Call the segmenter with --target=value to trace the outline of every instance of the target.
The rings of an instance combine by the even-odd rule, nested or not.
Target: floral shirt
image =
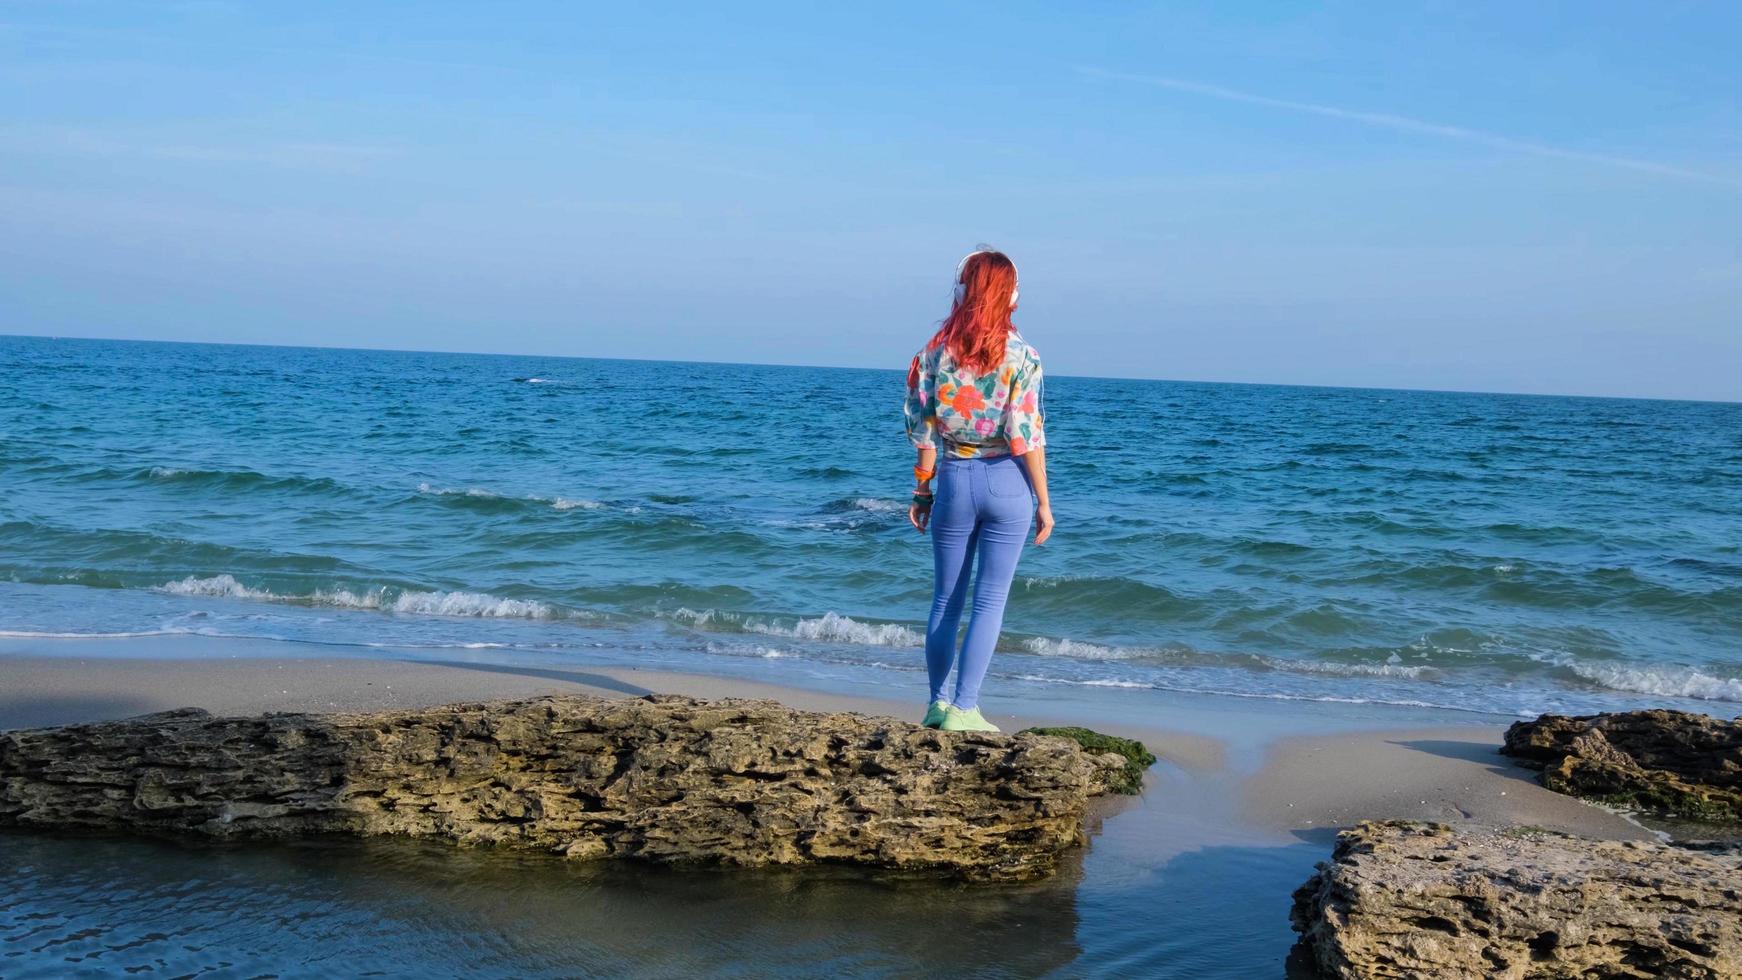
[[[936,448],[959,457],[1004,454],[1021,455],[1045,445],[1042,402],[1042,369],[1039,354],[1014,330],[1010,331],[1003,363],[983,376],[957,363],[943,345],[923,350],[914,357],[909,370],[904,411],[909,439],[917,448]]]

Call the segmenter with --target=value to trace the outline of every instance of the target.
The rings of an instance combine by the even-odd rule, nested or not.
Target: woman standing
[[[979,711],[978,694],[1000,633],[1005,603],[1028,529],[1037,514],[1036,545],[1045,542],[1053,528],[1045,471],[1041,359],[1017,332],[1010,318],[1017,305],[1018,279],[1015,265],[1001,252],[983,249],[966,256],[958,266],[953,307],[937,332],[911,362],[905,412],[908,436],[918,452],[910,520],[921,533],[931,531],[934,557],[934,593],[925,637],[931,702],[923,724],[951,731],[998,731]],[[972,616],[958,654],[957,633],[972,578]],[[952,665],[957,669],[953,694],[945,691]]]

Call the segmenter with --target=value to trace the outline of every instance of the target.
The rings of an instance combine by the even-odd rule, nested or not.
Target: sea
[[[660,869],[396,841],[241,844],[0,833],[0,976],[987,976],[1246,978],[1286,973],[1289,894],[1329,852],[1331,827],[1263,830],[1244,816],[1241,782],[1287,732],[1496,723],[1539,713],[1668,706],[1728,717],[1742,712],[1742,404],[1117,380],[1057,375],[1046,386],[1055,536],[1024,554],[983,698],[990,711],[1206,733],[1228,749],[1223,770],[1164,757],[1144,794],[1092,826],[1093,839],[1046,882],[985,888],[824,868],[777,872]],[[400,659],[506,668],[644,667],[891,698],[924,707],[921,637],[930,588],[929,542],[906,523],[912,455],[900,423],[901,371],[0,337],[0,702],[6,650],[150,658],[165,655]]]
[[[930,586],[929,543],[906,522],[912,453],[902,432],[900,371],[701,363],[0,337],[0,634],[11,637],[197,635],[277,638],[351,651],[525,662],[637,665],[781,680],[808,674],[865,679],[892,690],[924,690],[920,649]],[[1048,378],[1048,458],[1057,533],[1022,557],[986,694],[1059,688],[1184,691],[1242,698],[1409,705],[1506,716],[1664,706],[1733,714],[1742,700],[1742,404],[1126,380],[1057,376]]]

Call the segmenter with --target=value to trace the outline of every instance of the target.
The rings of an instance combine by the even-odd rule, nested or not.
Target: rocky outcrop
[[[1332,859],[1295,893],[1292,920],[1307,954],[1323,976],[1335,978],[1654,978],[1669,977],[1711,980],[1742,977],[1742,855],[1699,852],[1657,843],[1585,840],[1544,833],[1455,833],[1444,825],[1366,822],[1339,835]]]
[[[1726,721],[1702,715],[1668,710],[1650,710],[1579,717],[1544,715],[1534,721],[1514,723],[1507,732],[1501,752],[1542,770],[1542,783],[1550,789],[1591,800],[1662,815],[1716,823],[1742,822],[1742,720]]]
[[[1145,774],[1158,760],[1141,741],[1105,734],[1081,727],[1068,726],[1064,727],[1035,727],[1022,730],[1022,734],[1050,735],[1070,739],[1093,755],[1114,757],[1106,760],[1109,767],[1116,765],[1117,769],[1108,771],[1106,782],[1108,791],[1124,795],[1136,795],[1141,793]]]
[[[1064,851],[1082,842],[1086,802],[1118,775],[1124,759],[1093,754],[1060,737],[936,732],[889,719],[795,711],[770,701],[706,700],[656,695],[637,699],[549,698],[380,713],[219,718],[193,708],[110,723],[0,733],[0,826],[270,838],[309,834],[402,835],[541,849],[577,858],[627,857],[658,862],[753,866],[835,862],[955,874],[974,879],[1024,879],[1048,874]]]

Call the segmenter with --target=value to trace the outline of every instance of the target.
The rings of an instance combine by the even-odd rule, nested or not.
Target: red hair
[[[943,344],[959,364],[980,375],[993,370],[1002,362],[1010,332],[1014,329],[1011,318],[1018,271],[1013,262],[1001,252],[985,250],[970,255],[964,262],[959,275],[957,297],[949,314],[927,346],[928,350]]]

